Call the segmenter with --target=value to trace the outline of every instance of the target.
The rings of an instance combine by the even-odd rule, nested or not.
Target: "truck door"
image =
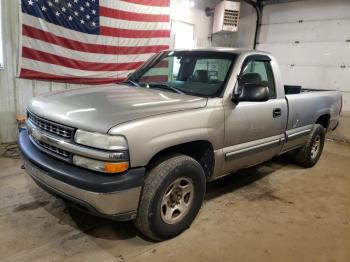
[[[223,172],[226,173],[245,167],[259,163],[269,159],[280,152],[284,138],[284,133],[283,119],[287,116],[282,116],[286,112],[281,105],[281,99],[277,99],[276,86],[270,59],[267,55],[254,55],[246,58],[242,65],[239,81],[237,81],[234,92],[239,92],[239,89],[242,84],[263,84],[269,88],[269,97],[268,101],[260,102],[242,102],[236,103],[229,101],[225,103],[225,120],[224,157]]]

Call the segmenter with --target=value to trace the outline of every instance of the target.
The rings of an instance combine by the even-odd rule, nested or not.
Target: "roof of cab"
[[[207,48],[200,48],[182,49],[170,49],[166,51],[196,51],[221,52],[227,53],[242,54],[268,54],[270,55],[272,53],[256,50],[247,49],[241,48],[236,48],[218,47],[211,47]]]

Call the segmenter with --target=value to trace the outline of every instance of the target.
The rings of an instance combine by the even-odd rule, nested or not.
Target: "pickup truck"
[[[88,86],[34,97],[28,105],[26,127],[19,135],[19,146],[22,153],[26,171],[38,185],[85,212],[116,220],[133,220],[139,231],[147,237],[158,241],[174,237],[188,228],[200,210],[206,190],[206,183],[241,169],[256,165],[283,153],[290,152],[296,163],[306,168],[316,164],[322,153],[326,132],[337,127],[342,105],[341,93],[337,91],[317,90],[304,90],[294,86],[284,86],[276,60],[270,53],[236,49],[211,48],[213,49],[168,50],[153,56],[122,83],[103,86]]]

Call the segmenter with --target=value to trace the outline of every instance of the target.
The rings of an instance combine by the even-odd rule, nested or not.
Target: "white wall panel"
[[[170,1],[171,12],[170,10],[171,20],[176,20],[188,23],[194,25],[195,31],[195,39],[196,46],[207,47],[212,44],[208,41],[208,37],[211,33],[211,19],[206,16],[204,9],[194,8],[190,8],[189,1],[185,0],[177,0],[175,1]]]
[[[350,73],[350,68],[335,68],[304,66],[290,66],[280,65],[281,73],[285,84],[290,85],[301,85],[305,88],[314,89],[330,89],[339,90],[344,92],[348,92],[349,88],[349,83],[348,76]]]
[[[35,81],[35,79],[32,83],[34,87],[33,90],[33,96],[36,96],[50,92],[52,89],[52,84],[51,82]]]
[[[277,4],[265,6],[263,13],[262,24],[287,23],[292,22],[296,22],[300,20],[309,21],[314,21],[312,20],[320,21],[324,20],[346,18],[350,18],[350,9],[349,0],[308,0],[304,1],[299,1],[281,4]]]
[[[280,64],[292,64],[299,65],[318,66],[325,67],[323,66],[334,67],[340,67],[341,65],[350,66],[350,43],[344,42],[313,42],[311,43],[302,43],[298,44],[292,43],[262,43],[258,45],[258,49],[270,52],[277,58]]]
[[[240,19],[237,33],[233,34],[235,41],[234,47],[244,48],[251,49],[253,48],[255,34],[256,20],[256,12],[254,8],[250,5],[241,1]]]
[[[327,20],[321,21],[312,21],[300,23],[296,22],[292,23],[266,24],[261,26],[260,31],[259,41],[265,43],[280,43],[300,41],[307,42],[318,42],[322,41],[329,42],[339,41],[340,42],[344,42],[350,38],[350,18],[346,19]]]
[[[342,98],[343,104],[342,111],[345,112],[347,111],[348,113],[350,110],[350,93],[344,93],[342,94]],[[349,137],[349,134],[347,134],[347,137]]]
[[[349,93],[350,85],[349,78],[350,72],[350,68],[332,68],[308,67],[296,66],[294,67],[281,65],[280,67],[282,76],[286,85],[300,85],[305,88],[314,89],[321,89],[326,90],[331,89],[338,90],[342,91],[343,103],[343,111],[350,111],[350,91]]]
[[[16,134],[17,129],[15,120],[16,114],[16,90],[13,88],[15,79],[14,78],[16,71],[16,59],[17,43],[16,43],[18,31],[18,25],[12,21],[17,18],[16,15],[18,8],[17,1],[2,1],[2,12],[1,17],[2,21],[3,43],[5,69],[0,70],[0,141],[9,141],[13,140],[13,134]]]
[[[16,91],[16,115],[24,115],[26,106],[29,99],[33,97],[34,89],[33,81],[31,80],[16,79],[15,81]]]
[[[350,39],[350,0],[308,0],[306,1],[299,1],[269,5],[264,7],[261,31],[260,32],[258,49],[270,52],[275,55],[278,61],[281,65],[281,72],[285,84],[292,84],[301,85],[305,88],[318,89],[328,89],[341,90],[343,94],[343,110],[350,111],[350,43],[346,41]]]

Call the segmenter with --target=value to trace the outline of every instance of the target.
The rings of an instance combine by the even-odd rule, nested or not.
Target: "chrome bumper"
[[[75,187],[53,178],[47,174],[47,172],[35,166],[29,161],[25,159],[24,161],[24,165],[27,172],[34,180],[36,182],[47,190],[52,191],[56,194],[64,198],[75,199],[81,203],[85,203],[84,208],[88,205],[94,208],[99,214],[106,216],[112,216],[120,214],[133,213],[130,217],[131,219],[135,215],[138,205],[141,187],[137,187],[117,192],[100,193],[88,191],[80,188]]]

